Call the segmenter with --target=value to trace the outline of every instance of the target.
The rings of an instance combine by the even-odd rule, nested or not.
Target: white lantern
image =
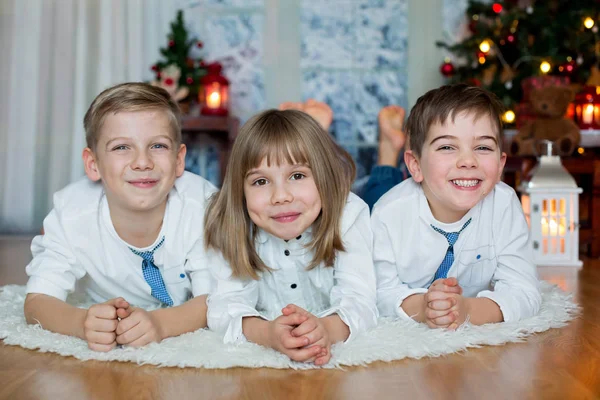
[[[563,166],[559,156],[552,156],[552,142],[547,142],[547,155],[540,156],[538,165],[533,169],[531,179],[523,183],[520,187],[522,206],[531,231],[531,244],[533,248],[534,264],[544,266],[570,266],[581,267],[582,263],[579,259],[579,194],[583,191],[577,185],[574,179]]]

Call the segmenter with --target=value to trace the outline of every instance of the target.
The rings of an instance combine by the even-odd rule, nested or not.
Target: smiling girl
[[[205,245],[222,253],[226,263],[214,267],[217,280],[215,290],[209,297],[208,323],[210,328],[223,333],[225,342],[251,341],[278,350],[296,361],[324,364],[330,360],[330,344],[347,340],[376,325],[375,277],[372,259],[372,238],[368,206],[349,190],[355,174],[355,166],[350,156],[333,141],[317,122],[303,112],[269,110],[254,117],[245,124],[235,142],[222,189],[212,200],[206,212]]]

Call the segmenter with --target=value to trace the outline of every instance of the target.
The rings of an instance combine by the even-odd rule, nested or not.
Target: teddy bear
[[[526,123],[513,138],[509,151],[511,155],[524,156],[541,155],[539,146],[544,139],[552,141],[558,154],[562,156],[570,156],[579,145],[581,137],[580,129],[575,122],[564,117],[569,104],[574,100],[574,90],[567,86],[547,86],[534,89],[530,92],[529,100],[536,117],[535,119]]]
[[[166,90],[171,96],[175,101],[180,101],[186,98],[189,93],[189,89],[186,87],[179,87],[178,84],[181,75],[181,71],[179,67],[174,64],[171,64],[164,68],[160,72],[160,76],[159,80],[151,81],[151,85],[160,87]]]

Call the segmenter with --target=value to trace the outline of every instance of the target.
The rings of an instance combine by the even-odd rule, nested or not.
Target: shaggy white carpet
[[[4,343],[45,352],[52,352],[85,360],[125,361],[163,366],[217,368],[244,367],[262,367],[303,369],[318,368],[313,365],[293,362],[287,357],[275,351],[250,343],[235,346],[223,344],[219,336],[207,330],[201,330],[165,340],[159,344],[152,344],[141,349],[119,348],[107,353],[94,352],[88,349],[85,341],[75,338],[49,332],[37,326],[27,326],[22,312],[25,295],[25,286],[8,285],[0,288],[0,339],[4,339]],[[477,326],[465,325],[456,332],[429,329],[424,325],[406,321],[396,321],[381,319],[379,326],[347,344],[337,344],[332,347],[332,359],[324,368],[339,368],[343,366],[364,365],[377,360],[387,361],[447,354],[485,345],[498,345],[510,342],[518,342],[530,335],[550,329],[563,327],[578,314],[579,309],[569,295],[552,285],[542,281],[543,302],[539,314],[532,318],[518,322]],[[85,302],[73,300],[73,304],[85,307]]]

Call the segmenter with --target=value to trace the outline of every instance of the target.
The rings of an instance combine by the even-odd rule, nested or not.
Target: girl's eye
[[[306,177],[303,173],[294,173],[291,177],[292,180],[300,180]]]
[[[160,148],[168,149],[168,146],[164,144],[160,143],[156,143],[151,146],[151,148],[156,149],[162,149]]]
[[[113,151],[126,150],[127,148],[127,146],[125,145],[118,145],[120,146],[116,146],[112,149]]]
[[[263,178],[262,178],[255,180],[252,184],[252,185],[257,186],[262,186],[267,184],[267,180]]]

